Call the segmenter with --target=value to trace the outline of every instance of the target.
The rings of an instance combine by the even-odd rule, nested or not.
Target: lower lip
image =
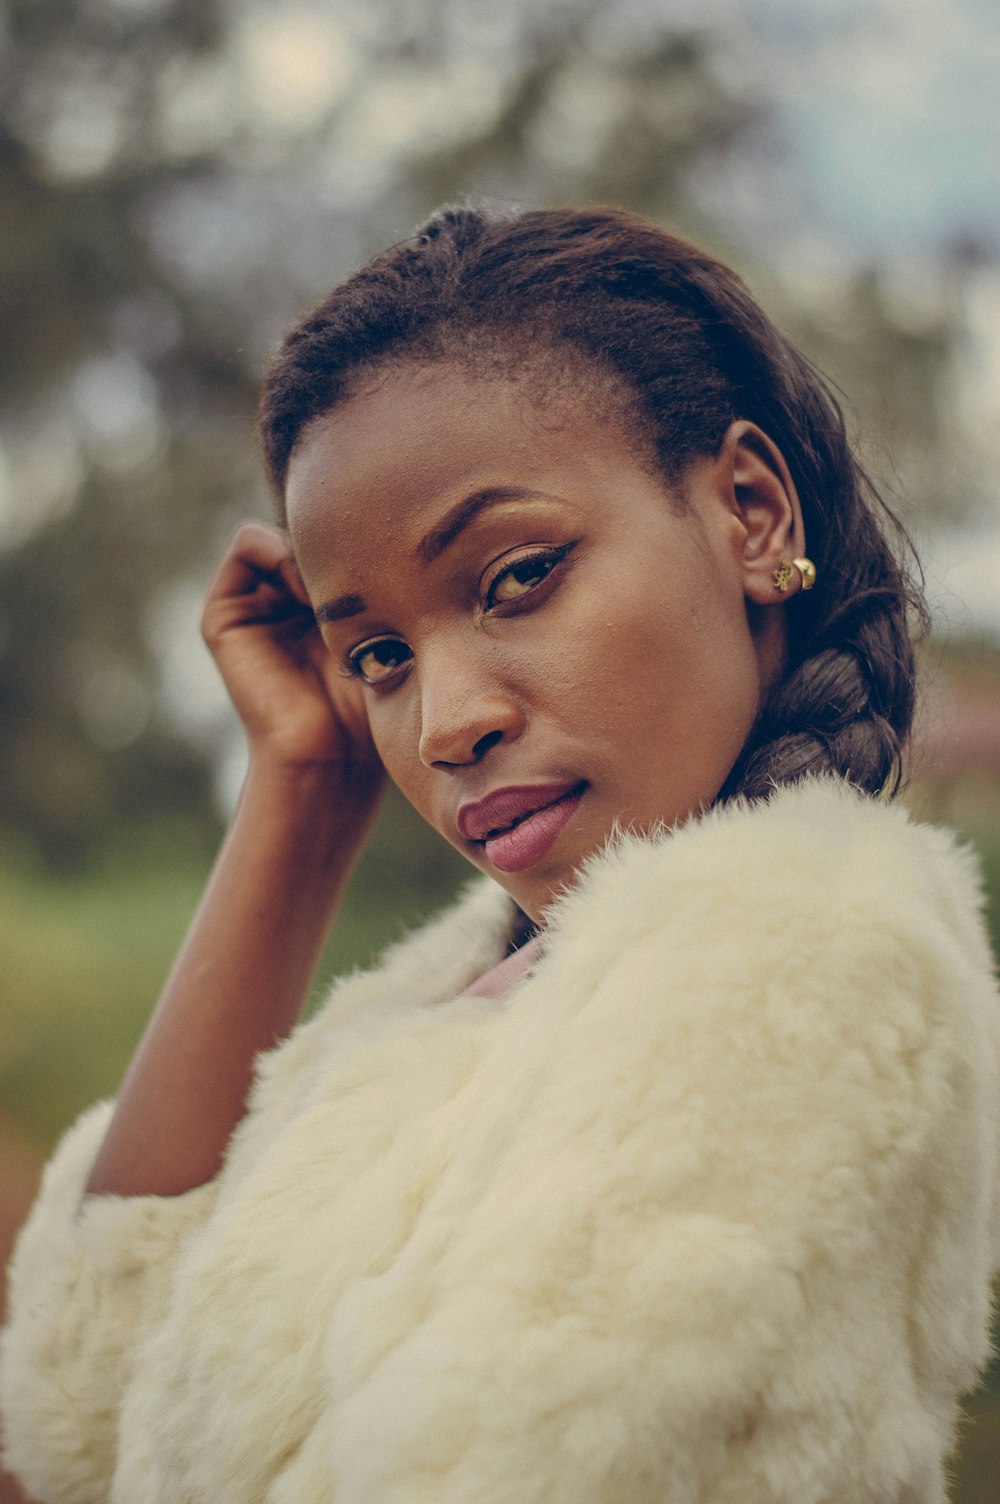
[[[575,812],[583,796],[584,789],[578,788],[553,804],[540,810],[512,829],[484,842],[485,853],[494,867],[502,872],[517,872],[532,867],[546,856]]]

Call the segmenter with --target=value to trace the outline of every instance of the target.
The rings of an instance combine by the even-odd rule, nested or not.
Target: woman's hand
[[[288,542],[276,529],[249,522],[238,530],[209,589],[202,620],[203,636],[218,665],[250,742],[252,765],[286,770],[328,768],[332,780],[345,795],[374,802],[385,777],[370,735],[361,686],[343,677],[323,642]]]
[[[210,588],[203,615],[203,632],[250,739],[251,770],[209,886],[119,1094],[115,1114],[87,1184],[90,1192],[120,1195],[177,1195],[216,1175],[233,1130],[246,1111],[257,1054],[286,1036],[299,1016],[327,933],[374,815],[384,774],[371,739],[359,684],[342,677],[321,640],[307,596],[287,543],[278,532],[253,522],[239,529]]]

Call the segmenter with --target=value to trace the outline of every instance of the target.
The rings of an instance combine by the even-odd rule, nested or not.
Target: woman
[[[1000,1016],[970,857],[881,798],[896,786],[914,701],[907,578],[889,549],[830,395],[725,268],[636,218],[615,212],[540,212],[501,220],[447,211],[340,287],[287,338],[265,385],[259,426],[282,528],[244,527],[209,593],[204,629],[249,736],[251,771],[203,906],[117,1101],[85,1116],[59,1148],[16,1258],[3,1375],[10,1461],[41,1500],[158,1504],[541,1503],[929,1504],[941,1500],[958,1399],[988,1356],[989,1279],[1000,1261]],[[386,776],[488,879],[367,974],[341,981],[316,1019],[290,1032]]]

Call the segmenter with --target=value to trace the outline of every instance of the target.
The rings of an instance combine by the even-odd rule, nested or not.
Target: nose
[[[425,657],[421,676],[421,717],[419,756],[426,767],[447,768],[476,764],[494,746],[501,742],[516,739],[524,728],[524,708],[513,690],[484,666],[471,661],[457,662],[452,658],[431,665]]]

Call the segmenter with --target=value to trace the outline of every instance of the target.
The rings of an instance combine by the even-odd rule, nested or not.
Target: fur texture
[[[378,969],[339,983],[322,1012],[260,1061],[255,1097],[217,1182],[172,1201],[78,1198],[109,1110],[84,1118],[59,1149],[17,1253],[2,1375],[10,1462],[45,1504],[793,1504],[941,1504],[958,1398],[987,1358],[991,1277],[1000,1262],[1000,1013],[972,861],[949,837],[834,783],[781,790],[768,805],[723,808],[658,839],[622,840],[596,859],[553,914],[543,958],[504,1000],[459,995],[502,952],[511,906],[499,889],[481,883],[449,914],[389,953]]]

